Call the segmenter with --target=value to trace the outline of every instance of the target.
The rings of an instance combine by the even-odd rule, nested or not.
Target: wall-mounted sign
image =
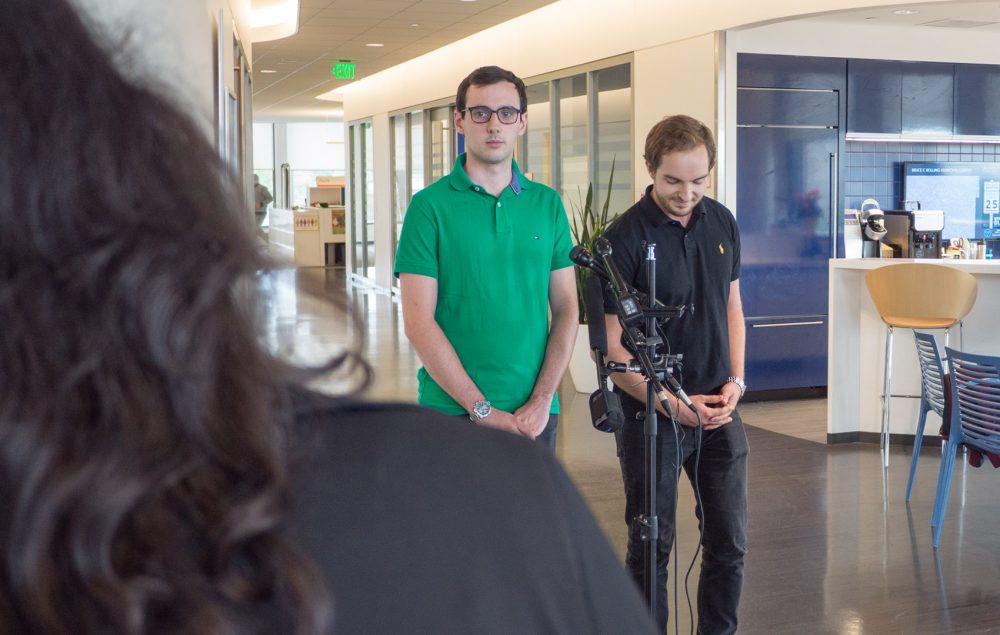
[[[338,62],[331,66],[330,72],[336,79],[355,79],[356,64],[352,62]]]

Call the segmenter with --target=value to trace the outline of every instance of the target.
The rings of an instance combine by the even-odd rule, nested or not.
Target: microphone
[[[604,320],[604,295],[602,278],[592,273],[588,273],[585,278],[585,286],[584,290],[590,348],[595,354],[595,360],[597,367],[598,389],[590,395],[589,402],[593,427],[602,432],[615,432],[623,426],[625,419],[619,395],[607,389],[606,379],[609,373],[605,365],[605,357],[608,351],[607,336]],[[581,248],[577,247],[595,266],[600,267],[590,254]]]
[[[642,318],[642,309],[638,295],[626,282],[614,262],[612,255],[612,247],[609,241],[602,236],[595,239],[594,246],[598,253],[610,278],[610,285],[617,304],[619,317],[625,329]]]
[[[594,241],[594,248],[600,256],[609,275],[613,284],[613,290],[618,294],[626,293],[631,289],[617,268],[612,258],[612,247],[610,242],[605,237],[601,236]]]
[[[683,403],[693,412],[697,415],[697,409],[686,393],[671,373],[664,373],[664,380],[668,385],[669,390]],[[666,398],[664,394],[662,398]]]
[[[589,270],[604,280],[610,282],[608,275],[600,264],[588,250],[578,244],[571,249],[569,256],[572,262],[581,267]]]
[[[587,317],[590,349],[597,352],[601,355],[607,355],[608,350],[606,330],[604,320],[604,297],[602,280],[597,276],[589,273],[585,278],[585,287],[584,292]]]

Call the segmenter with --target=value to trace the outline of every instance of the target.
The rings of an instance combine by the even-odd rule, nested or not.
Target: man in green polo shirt
[[[405,217],[395,263],[395,273],[400,279],[405,332],[424,364],[418,374],[420,403],[447,413],[467,416],[478,423],[537,439],[554,449],[559,407],[555,392],[567,366],[577,330],[578,314],[574,273],[568,255],[572,245],[567,217],[559,195],[549,187],[526,179],[513,160],[517,139],[525,133],[527,99],[523,82],[509,71],[494,66],[477,69],[460,83],[456,100],[455,126],[465,136],[466,152],[458,157],[451,173],[414,195]]]

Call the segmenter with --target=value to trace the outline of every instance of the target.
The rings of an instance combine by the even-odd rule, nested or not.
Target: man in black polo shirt
[[[736,406],[745,389],[743,378],[745,329],[739,289],[740,243],[738,228],[731,211],[705,195],[717,154],[712,133],[702,122],[679,114],[660,121],[647,135],[644,157],[652,182],[639,202],[618,218],[605,235],[612,244],[614,261],[628,284],[648,293],[644,243],[656,244],[656,298],[668,305],[687,305],[689,313],[668,323],[664,330],[670,352],[683,354],[682,386],[696,406],[700,417],[701,454],[696,462],[696,430],[700,418],[671,396],[670,405],[680,425],[680,462],[692,483],[698,482],[702,501],[697,513],[704,527],[704,551],[698,591],[698,632],[713,635],[735,632],[746,548],[747,440]],[[615,391],[621,395],[627,423],[616,435],[626,495],[626,522],[630,525],[626,565],[641,584],[643,568],[643,544],[635,518],[643,512],[645,475],[644,424],[635,416],[645,411],[646,387],[640,374],[614,374]],[[670,425],[661,425],[658,452],[657,512],[659,517],[656,614],[661,631],[667,626],[667,567],[674,535],[678,445]],[[613,298],[607,297],[605,305],[610,359],[627,362],[632,356],[623,346]]]

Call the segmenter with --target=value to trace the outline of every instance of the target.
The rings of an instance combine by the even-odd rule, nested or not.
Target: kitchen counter
[[[1000,331],[997,327],[997,318],[1000,314],[1000,260],[837,259],[830,260],[829,273],[828,437],[829,442],[877,441],[881,425],[881,405],[886,327],[878,315],[864,281],[865,274],[874,268],[907,262],[914,262],[957,267],[975,276],[978,284],[977,302],[964,321],[964,346],[960,346],[959,329],[952,328],[950,346],[981,354],[1000,355]],[[893,344],[893,394],[920,395],[919,369],[912,333],[909,329],[896,329]],[[914,435],[920,399],[894,397],[892,405],[891,431],[893,435]],[[925,433],[936,436],[940,420],[931,412]],[[944,331],[931,331],[936,337],[943,353]]]

